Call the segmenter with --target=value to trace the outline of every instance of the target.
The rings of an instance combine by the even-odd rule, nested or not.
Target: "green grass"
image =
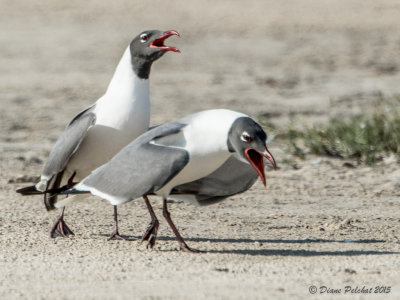
[[[356,116],[352,117],[346,121],[336,118],[330,120],[327,125],[316,126],[300,131],[295,129],[292,124],[289,129],[288,133],[284,135],[288,138],[290,153],[303,159],[308,152],[319,155],[325,155],[340,158],[351,158],[355,159],[359,162],[371,165],[381,160],[384,156],[392,153],[396,155],[400,162],[400,117],[399,113],[395,111],[384,113],[376,113],[370,117],[362,116]]]

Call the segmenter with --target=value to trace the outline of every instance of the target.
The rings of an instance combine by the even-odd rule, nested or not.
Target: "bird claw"
[[[149,225],[146,231],[143,235],[141,241],[142,242],[146,240],[147,242],[146,248],[148,249],[152,249],[154,246],[156,242],[157,234],[159,226],[159,221],[157,220],[152,220]]]
[[[58,234],[58,236],[66,237],[69,235],[74,235],[74,233],[72,231],[63,220],[63,215],[59,216],[53,225],[53,226],[50,232],[50,236],[51,238],[55,238]]]
[[[180,243],[180,251],[190,253],[205,253],[207,252],[191,248],[184,242],[182,243]]]
[[[123,237],[119,234],[118,230],[114,230],[110,237],[109,236],[108,241],[113,240],[127,240],[127,239]]]

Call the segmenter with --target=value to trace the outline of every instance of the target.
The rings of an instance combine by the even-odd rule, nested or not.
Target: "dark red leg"
[[[127,240],[121,236],[120,235],[118,229],[118,224],[117,211],[117,207],[118,206],[114,205],[114,230],[111,235],[109,239],[107,240],[112,240],[116,239],[121,240]]]
[[[187,245],[178,231],[171,218],[167,206],[167,199],[163,199],[163,215],[167,221],[169,225],[174,233],[179,244],[180,250],[186,252],[197,253],[201,252],[201,251],[194,249],[191,248]]]
[[[65,208],[64,206],[60,214],[54,223],[51,229],[50,234],[50,238],[54,238],[58,235],[65,237],[69,235],[74,235],[74,234],[70,228],[68,227],[63,219]],[[70,188],[74,185],[73,180],[73,179],[76,174],[76,172],[75,171],[69,179],[67,185],[68,188]],[[50,197],[55,195],[51,193]]]
[[[151,221],[146,231],[143,235],[142,238],[142,242],[146,240],[148,241],[147,244],[146,248],[148,249],[152,249],[155,244],[157,236],[157,234],[159,226],[159,222],[149,201],[148,197],[144,194],[143,198],[149,211],[151,217]]]
[[[74,234],[71,229],[67,226],[63,219],[65,207],[63,207],[62,210],[61,214],[58,217],[52,227],[52,228],[50,232],[50,236],[51,238],[55,238],[58,235],[65,237],[69,235],[74,235]]]

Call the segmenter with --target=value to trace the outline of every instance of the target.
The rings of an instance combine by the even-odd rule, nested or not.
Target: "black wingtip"
[[[57,194],[49,194],[45,193],[44,196],[43,200],[47,211],[51,211],[51,210],[55,209],[55,204],[57,200]]]
[[[15,191],[18,193],[25,196],[26,195],[35,195],[42,194],[45,192],[38,191],[35,186],[36,185],[31,185],[33,186],[29,186],[18,189]]]

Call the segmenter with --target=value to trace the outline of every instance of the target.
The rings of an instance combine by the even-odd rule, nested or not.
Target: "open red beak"
[[[175,35],[179,37],[180,37],[180,35],[177,31],[171,30],[167,31],[165,31],[162,36],[150,43],[150,47],[153,48],[157,48],[163,51],[171,51],[180,53],[181,51],[178,49],[174,47],[170,46],[166,46],[164,45],[164,41],[169,37]]]
[[[246,148],[244,152],[246,157],[258,174],[264,185],[266,188],[266,180],[265,176],[263,159],[264,157],[270,161],[274,168],[275,171],[277,168],[275,160],[272,155],[267,149],[263,152],[260,152],[254,149],[250,148]]]

